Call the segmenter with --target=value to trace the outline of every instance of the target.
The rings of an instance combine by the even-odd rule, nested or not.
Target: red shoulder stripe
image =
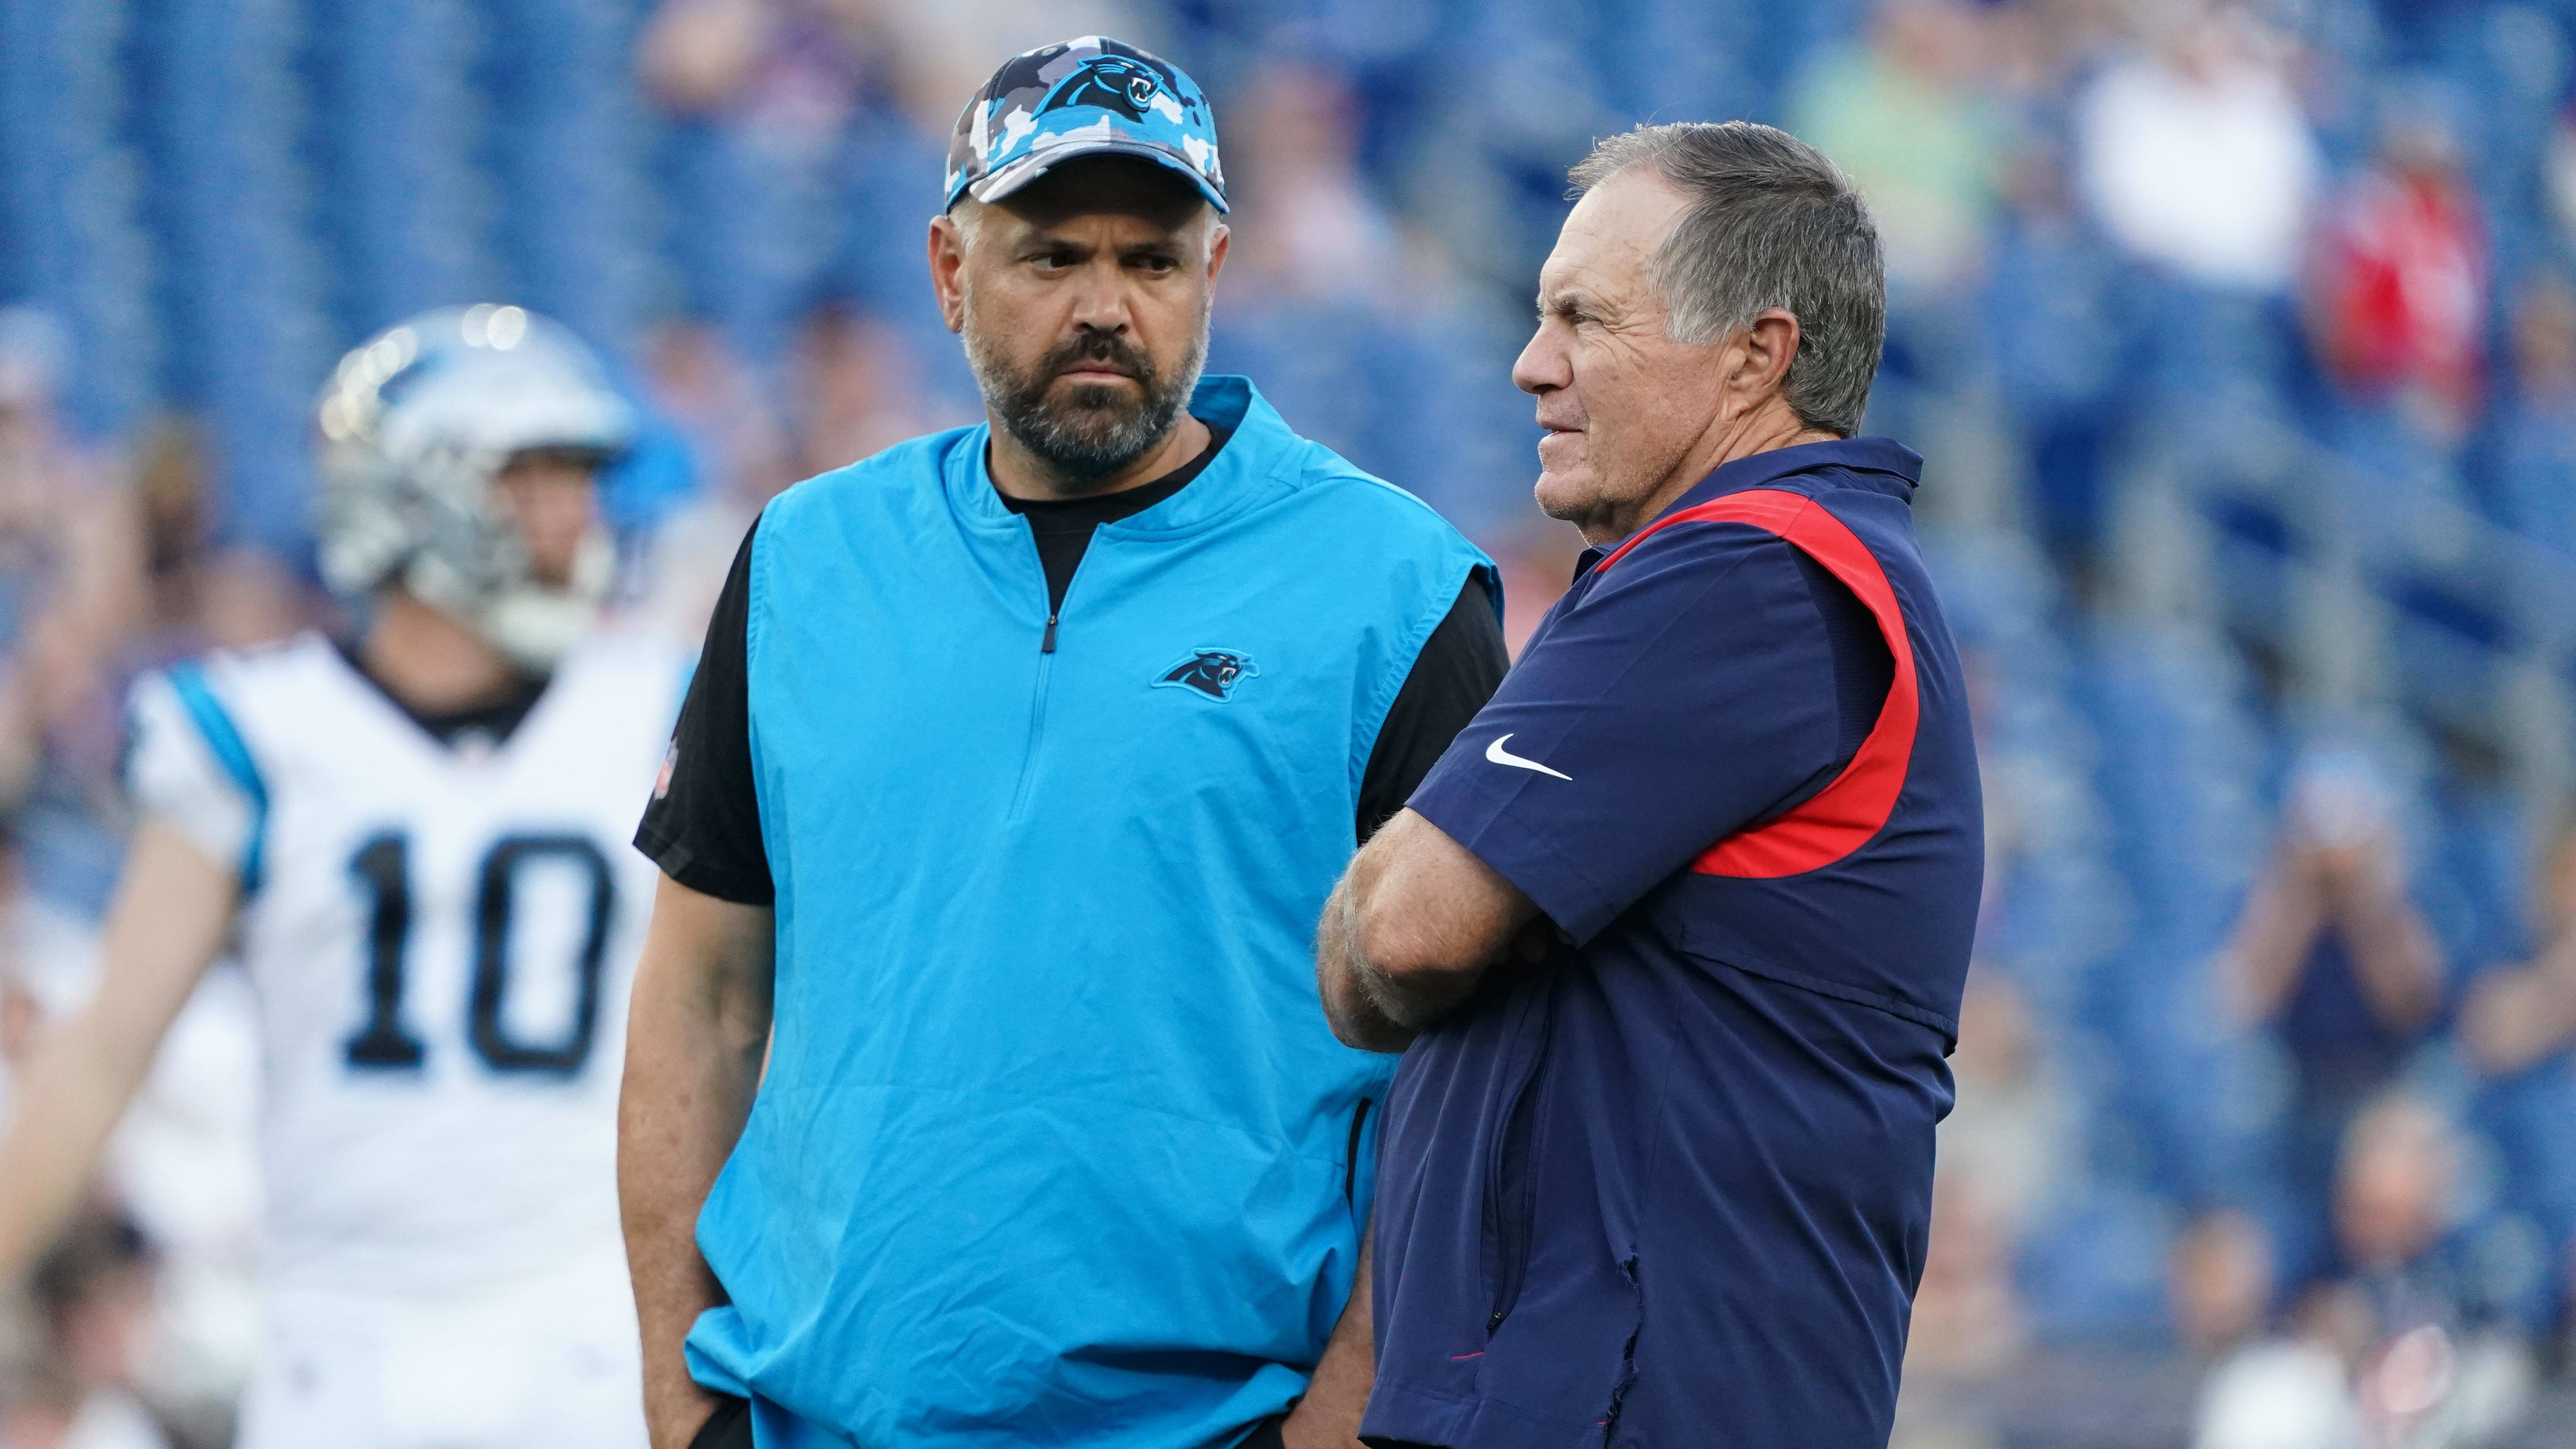
[[[1595,568],[1608,569],[1653,533],[1688,521],[1745,523],[1776,535],[1819,562],[1870,608],[1896,666],[1888,696],[1875,725],[1844,770],[1809,800],[1776,820],[1720,839],[1692,864],[1697,873],[1744,878],[1777,878],[1822,868],[1860,849],[1886,825],[1905,782],[1920,714],[1916,664],[1902,612],[1879,560],[1842,521],[1805,496],[1780,490],[1751,489],[1669,515],[1623,543]]]

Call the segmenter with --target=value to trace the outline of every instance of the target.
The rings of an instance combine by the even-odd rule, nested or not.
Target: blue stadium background
[[[2531,1378],[2511,1431],[2545,1443],[2576,1254],[2576,1064],[2564,1039],[2508,1070],[2483,1067],[2453,1026],[2480,982],[2551,945],[2533,905],[2576,768],[2576,382],[2568,269],[2576,264],[2576,6],[2298,0],[2213,12],[2193,3],[1373,0],[968,6],[939,24],[890,5],[753,0],[0,0],[0,299],[45,362],[68,453],[137,477],[162,429],[182,428],[207,551],[255,550],[310,572],[309,403],[342,348],[421,308],[494,298],[555,314],[607,348],[659,421],[618,496],[638,537],[695,497],[757,498],[832,457],[832,444],[971,417],[971,379],[931,309],[919,254],[954,105],[1012,43],[1113,23],[1192,70],[1217,103],[1244,250],[1220,300],[1214,367],[1250,372],[1295,425],[1432,501],[1507,559],[1518,628],[1560,583],[1574,545],[1530,509],[1529,407],[1507,382],[1537,269],[1567,204],[1562,173],[1594,137],[1645,120],[1746,117],[1793,125],[1876,186],[1903,264],[1872,423],[1931,458],[1920,513],[1975,677],[1996,842],[1980,969],[1992,1033],[1962,1051],[1963,1118],[1995,1151],[1990,1240],[1957,1246],[1926,1292],[2004,1343],[1924,1370],[1907,1422],[1926,1442],[2179,1443],[2202,1370],[2178,1283],[2195,1226],[2232,1214],[2268,1244],[2258,1335],[2298,1333],[2299,1290],[2337,1256],[2294,1168],[2300,1042],[2228,1014],[2220,962],[2302,782],[2360,777],[2403,841],[2404,891],[2439,945],[2443,1008],[2384,1075],[2438,1117],[2449,1140],[2432,1322],[2515,1344]],[[2308,170],[2286,271],[2233,276],[2139,242],[2100,203],[2117,150],[2087,131],[2099,88],[2197,24],[2219,27],[2293,98]],[[2378,366],[2337,356],[2336,229],[2404,166],[2448,179],[2471,264],[2464,322]],[[22,888],[92,911],[114,852],[98,822],[82,866],[27,870]],[[13,578],[1,627],[18,631],[49,584]]]

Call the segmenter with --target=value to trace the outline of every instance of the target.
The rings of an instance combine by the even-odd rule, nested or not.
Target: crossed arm
[[[1402,1051],[1418,1033],[1472,995],[1487,970],[1514,954],[1530,960],[1545,952],[1549,927],[1530,898],[1426,818],[1407,808],[1382,828],[1356,856],[1325,905],[1317,945],[1318,985],[1334,1035],[1350,1046],[1381,1052]]]

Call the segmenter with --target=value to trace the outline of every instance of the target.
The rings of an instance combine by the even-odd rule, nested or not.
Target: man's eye
[[[1132,259],[1131,264],[1141,269],[1158,275],[1170,272],[1178,266],[1178,259],[1167,255],[1145,255]]]
[[[1078,260],[1071,252],[1058,251],[1037,254],[1034,258],[1034,264],[1043,270],[1060,270],[1076,265]]]

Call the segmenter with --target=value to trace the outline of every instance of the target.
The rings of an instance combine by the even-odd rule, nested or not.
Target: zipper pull
[[[1058,616],[1052,612],[1046,621],[1041,648],[1042,654],[1050,654],[1056,651]]]

